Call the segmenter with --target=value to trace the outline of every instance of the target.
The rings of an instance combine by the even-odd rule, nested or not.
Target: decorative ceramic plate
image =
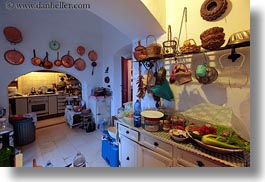
[[[51,50],[59,50],[60,48],[60,43],[58,41],[54,40],[53,40],[49,42],[49,46]]]

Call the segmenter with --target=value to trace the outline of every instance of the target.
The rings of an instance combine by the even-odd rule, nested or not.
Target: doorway
[[[133,101],[132,100],[133,93],[132,80],[132,74],[133,76],[132,69],[132,60],[131,58],[127,58],[121,57],[121,61],[122,83],[121,87],[122,97],[122,105],[127,102]]]

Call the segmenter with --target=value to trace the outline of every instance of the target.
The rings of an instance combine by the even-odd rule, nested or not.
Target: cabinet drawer
[[[182,150],[177,148],[175,151],[176,151],[176,156],[175,154],[174,161],[176,166],[179,165],[186,167],[220,167],[225,166],[225,165],[211,160],[190,152]]]
[[[139,132],[129,128],[122,125],[118,125],[119,129],[119,133],[135,141],[139,141]]]
[[[151,136],[144,134],[141,133],[140,139],[140,143],[148,148],[161,154],[167,157],[172,158],[173,154],[173,147],[172,145],[165,142],[157,139]]]
[[[57,103],[58,107],[60,106],[65,107],[65,103],[64,102],[62,103],[58,103],[60,102]]]

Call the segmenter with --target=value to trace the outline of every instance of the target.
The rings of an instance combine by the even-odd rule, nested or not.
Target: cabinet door
[[[27,108],[28,108],[27,105],[27,98],[20,98],[16,99],[16,114],[19,115],[27,114],[28,113]]]
[[[138,152],[140,152],[141,160],[139,161],[140,165],[140,167],[171,167],[172,165],[172,160],[157,153],[153,151],[141,146]]]
[[[138,144],[134,142],[126,137],[122,135],[120,135],[119,138],[120,142],[119,147],[119,153],[120,167],[137,167],[137,156]]]
[[[57,96],[49,96],[49,100],[48,98],[49,102],[49,115],[56,114],[57,114]]]

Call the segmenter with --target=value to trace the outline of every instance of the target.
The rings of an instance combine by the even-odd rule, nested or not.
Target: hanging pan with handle
[[[31,59],[31,63],[36,66],[40,66],[42,62],[42,60],[38,57],[36,56],[36,52],[34,48],[33,50],[33,58]]]
[[[70,55],[70,51],[68,51],[68,54],[63,56],[61,59],[62,63],[63,66],[67,68],[71,68],[74,64],[74,58]]]
[[[54,62],[54,65],[58,67],[62,65],[62,63],[60,59],[59,58],[59,52],[57,52],[57,58]]]
[[[53,66],[53,64],[50,60],[49,62],[48,56],[48,52],[46,52],[46,56],[43,62],[43,67],[46,69],[51,69]]]
[[[14,65],[18,65],[23,63],[25,59],[23,54],[20,52],[14,49],[15,50],[9,50],[5,52],[4,57],[7,62]]]
[[[97,64],[94,60],[91,64],[92,68],[92,76],[94,73],[94,67],[98,66],[97,65]]]
[[[85,62],[82,58],[77,58],[79,59],[76,59],[74,63],[74,67],[79,71],[83,71],[86,67],[86,63]]]

